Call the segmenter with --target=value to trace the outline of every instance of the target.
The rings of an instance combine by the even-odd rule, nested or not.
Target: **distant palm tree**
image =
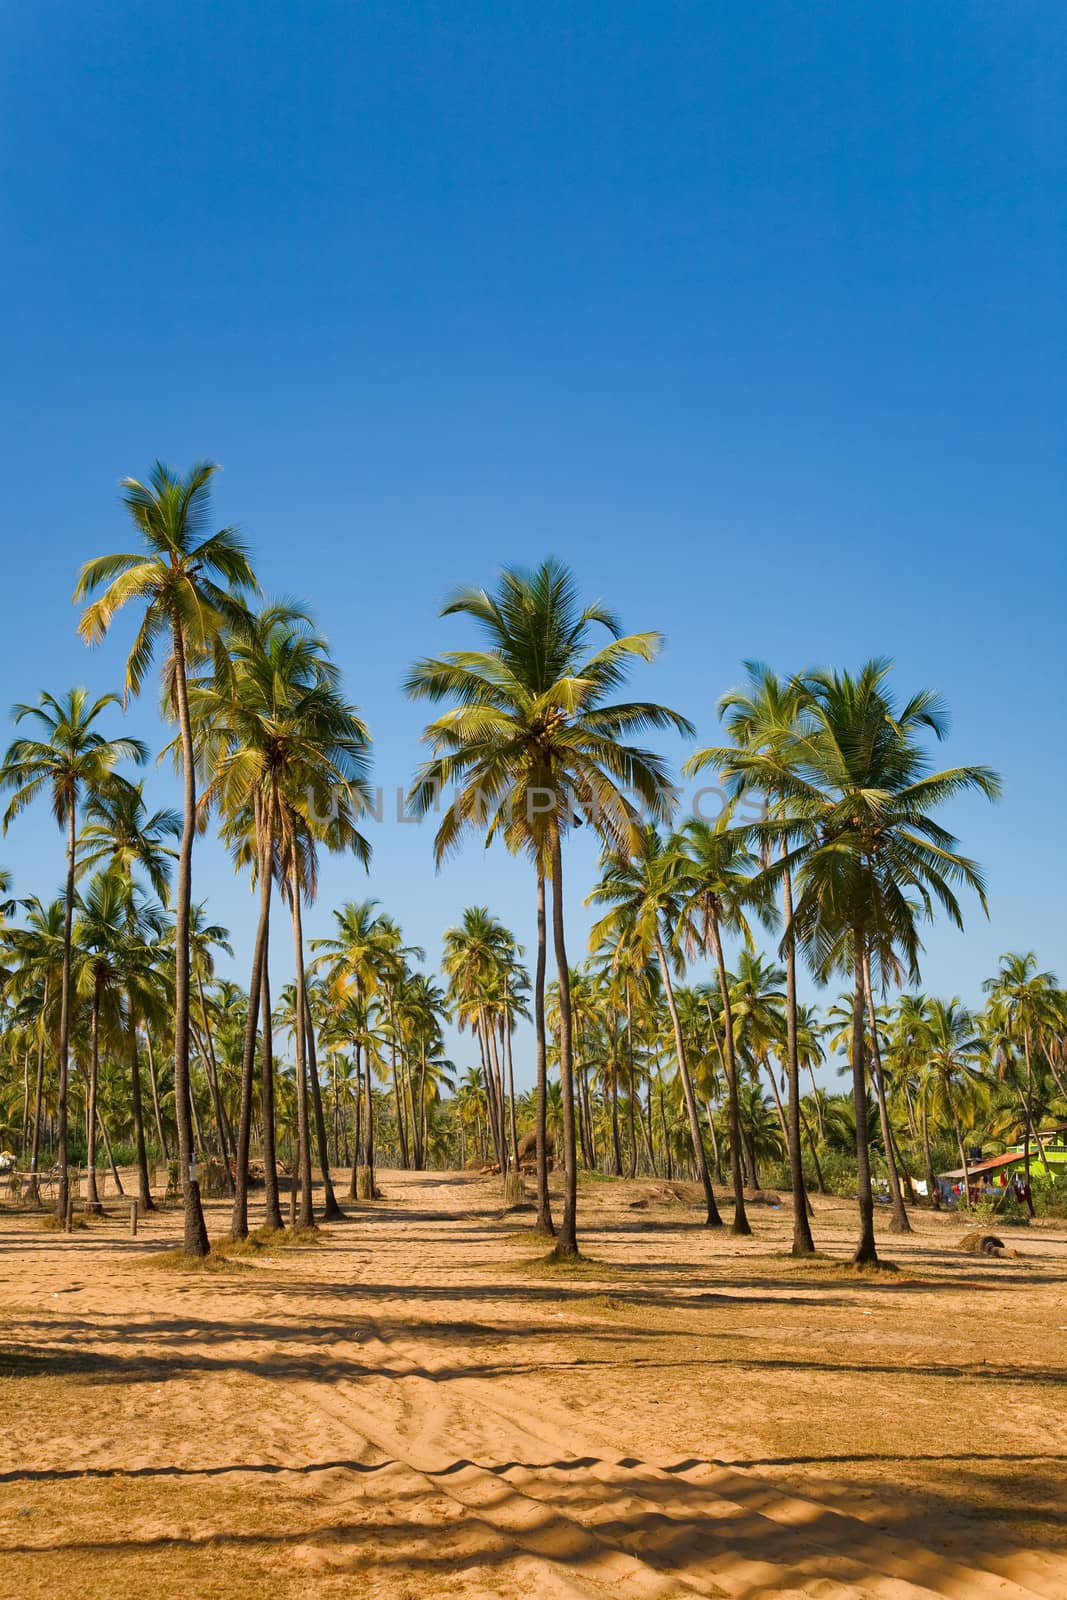
[[[180,818],[174,810],[164,809],[149,813],[143,799],[143,784],[122,782],[88,797],[80,840],[81,871],[101,867],[118,874],[127,886],[127,932],[132,936],[136,914],[134,892],[137,872],[143,874],[156,896],[165,905],[169,903],[171,869],[176,853],[165,841],[180,835]],[[131,1103],[141,1210],[154,1210],[147,1160],[138,1047],[138,1017],[132,991],[127,994],[128,1039]]]
[[[749,948],[753,944],[749,918],[754,912],[768,922],[773,914],[768,895],[757,879],[758,863],[749,851],[743,832],[729,826],[728,816],[713,824],[693,817],[683,828],[681,837],[685,860],[685,936],[691,947],[698,946],[713,957],[723,1012],[723,1043],[727,1082],[731,1173],[735,1206],[732,1232],[743,1236],[752,1233],[744,1202],[740,1141],[739,1083],[731,992],[723,949],[723,935],[739,935]],[[805,1204],[794,1205],[794,1254],[809,1254],[810,1239]]]
[[[722,1227],[711,1180],[695,1094],[670,969],[681,969],[686,901],[690,891],[689,863],[679,836],[662,837],[651,824],[643,829],[634,852],[608,852],[602,857],[600,880],[588,897],[589,902],[613,907],[594,927],[589,938],[594,948],[610,938],[625,950],[636,949],[646,957],[658,961],[673,1032],[676,1061],[688,1117],[694,1163],[704,1194],[706,1227]]]
[[[146,485],[130,477],[123,482],[124,502],[143,543],[140,550],[97,557],[82,568],[73,597],[77,602],[103,587],[103,593],[84,611],[79,629],[89,645],[104,638],[116,613],[131,601],[144,605],[144,615],[126,664],[126,693],[139,694],[157,648],[165,641],[169,649],[164,669],[165,700],[179,727],[184,793],[176,898],[174,1050],[174,1082],[180,1170],[185,1208],[184,1247],[189,1255],[206,1256],[209,1246],[195,1169],[189,1080],[190,992],[189,928],[193,839],[196,827],[196,781],[193,731],[189,708],[188,677],[191,664],[207,653],[224,625],[242,625],[246,616],[239,596],[256,585],[245,546],[233,527],[207,534],[213,464],[201,461],[182,479],[157,461]]]
[[[1025,1065],[1024,1112],[1024,1162],[1026,1181],[1029,1185],[1031,1140],[1035,1141],[1047,1173],[1051,1177],[1051,1170],[1034,1122],[1034,1057],[1036,1043],[1047,1033],[1056,1031],[1059,1023],[1058,997],[1053,973],[1038,971],[1035,953],[1008,953],[1001,956],[997,975],[983,983],[983,990],[988,995],[991,1020],[1001,1028],[1009,1043],[1017,1049],[1021,1046]]]
[[[136,995],[151,963],[150,941],[161,936],[165,924],[161,907],[148,902],[144,895],[121,871],[114,869],[95,874],[77,900],[73,937],[75,961],[75,987],[90,1011],[90,1062],[87,1089],[87,1171],[86,1198],[89,1209],[100,1209],[96,1177],[96,1142],[101,1033],[104,1028],[111,1043],[118,1048],[128,1045],[134,1023],[123,1011],[123,1002]]]
[[[931,999],[920,1027],[919,1035],[925,1059],[920,1081],[920,1089],[929,1110],[937,1120],[949,1122],[954,1132],[963,1175],[961,1195],[965,1207],[970,1207],[970,1185],[967,1155],[961,1117],[974,1106],[976,1093],[986,1087],[984,1069],[987,1059],[987,1048],[973,1017],[956,996],[949,1001]]]
[[[625,790],[636,794],[654,821],[668,821],[671,807],[666,770],[658,757],[625,741],[641,729],[669,727],[691,735],[691,725],[678,714],[654,703],[606,704],[634,660],[652,660],[660,645],[658,633],[623,636],[614,615],[599,604],[582,606],[572,573],[551,559],[532,572],[505,569],[494,591],[464,590],[446,604],[443,615],[466,615],[482,629],[487,649],[458,651],[415,663],[405,684],[412,698],[454,702],[451,710],[428,725],[423,736],[435,754],[419,771],[409,799],[416,815],[426,815],[447,785],[460,786],[437,831],[434,853],[440,862],[472,830],[483,832],[488,843],[499,832],[511,850],[527,854],[535,865],[538,887],[538,952],[534,999],[537,1038],[539,1222],[550,1229],[545,1158],[545,1044],[543,990],[544,881],[552,879],[553,929],[561,1019],[559,1049],[564,1127],[564,1212],[555,1250],[561,1258],[577,1254],[577,1165],[574,1110],[573,1047],[565,931],[562,840],[580,821],[590,825],[611,849],[626,850],[637,844],[640,816]],[[603,627],[610,642],[588,655],[590,633]]]
[[[94,725],[105,709],[118,703],[115,695],[107,694],[90,703],[87,691],[76,687],[60,699],[43,692],[38,705],[19,704],[13,710],[16,723],[35,722],[45,736],[40,740],[17,738],[9,748],[0,771],[0,787],[13,792],[4,817],[4,830],[42,791],[48,794],[55,820],[66,833],[67,849],[58,1051],[59,1061],[57,1132],[59,1174],[57,1216],[66,1216],[69,1193],[68,1091],[72,1011],[71,976],[72,927],[77,867],[77,826],[79,809],[88,797],[106,792],[115,782],[115,766],[125,759],[144,764],[148,749],[138,740],[127,737],[108,739]]]
[[[36,1064],[30,1139],[29,1177],[27,1199],[35,1205],[39,1200],[39,1162],[45,1087],[45,1063],[49,1045],[55,1046],[59,1031],[59,1013],[56,1001],[60,993],[65,952],[65,905],[62,899],[45,904],[33,896],[22,902],[23,926],[5,925],[2,934],[5,963],[11,956],[14,964],[7,977],[6,991],[16,1004],[26,1005],[35,1019]]]
[[[335,1010],[337,1038],[345,1037],[355,1052],[357,1087],[361,1063],[364,1070],[364,1081],[355,1106],[363,1122],[354,1129],[350,1198],[357,1198],[360,1165],[364,1168],[367,1198],[374,1198],[375,1128],[372,1071],[374,1045],[369,1008],[386,982],[400,974],[396,972],[396,943],[391,922],[380,914],[376,900],[349,902],[334,911],[335,936],[311,941],[311,949],[317,953],[313,965],[324,969]]]

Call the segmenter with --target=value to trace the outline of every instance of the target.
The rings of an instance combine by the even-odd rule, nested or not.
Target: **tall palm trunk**
[[[261,1048],[262,1066],[261,1074],[262,1152],[265,1192],[265,1227],[278,1231],[283,1227],[278,1179],[273,1040],[269,955],[269,928],[264,948],[260,990],[262,1044]]]
[[[307,1036],[306,1032],[307,1006],[303,953],[300,873],[295,851],[290,876],[291,915],[294,941],[296,1002],[295,1057],[297,1116],[297,1161],[300,1191],[298,1217],[299,1226],[309,1228],[314,1226],[307,1072]]]
[[[506,1151],[503,1138],[503,1130],[498,1100],[496,1076],[494,1071],[489,1028],[483,1007],[479,1006],[476,1015],[475,1031],[478,1038],[486,1100],[486,1112],[496,1160],[502,1171],[506,1166]]]
[[[537,944],[534,989],[536,1094],[535,1133],[537,1197],[537,1212],[536,1231],[550,1237],[556,1236],[551,1210],[548,1183],[547,1097],[545,992],[547,954],[545,880],[544,869],[539,860],[537,870],[537,903],[536,924]]]
[[[617,1065],[607,1086],[610,1101],[613,1168],[614,1175],[621,1176],[623,1171],[621,1140],[621,1134],[618,1101],[618,1076]]]
[[[1028,1188],[1030,1184],[1030,1142],[1032,1137],[1038,1154],[1044,1167],[1046,1176],[1051,1182],[1053,1175],[1043,1143],[1038,1133],[1033,1113],[1033,1078],[1031,1036],[1029,1028],[1024,1031],[1024,1046],[1027,1078],[1026,1101],[1026,1111],[1027,1129],[1024,1149],[1025,1163],[1025,1180]]]
[[[852,1038],[852,1063],[853,1095],[856,1127],[857,1182],[860,1235],[853,1259],[858,1263],[873,1263],[878,1260],[874,1231],[874,1212],[868,1140],[865,1058],[866,1024],[866,1000],[864,978],[864,965],[866,958],[865,931],[857,926],[853,931],[854,980]]]
[[[99,1123],[107,1159],[115,1185],[117,1194],[121,1197],[125,1193],[121,1179],[114,1156],[105,1118],[102,1111],[99,1114]]]
[[[231,1221],[231,1239],[238,1240],[248,1236],[248,1171],[250,1152],[253,1087],[256,1059],[257,1026],[261,1004],[261,994],[268,942],[272,878],[270,843],[266,824],[257,799],[255,824],[258,852],[259,909],[254,944],[242,1054],[241,1088],[236,1141],[234,1184],[234,1202]],[[268,1221],[268,1226],[282,1226],[279,1208],[277,1225]]]
[[[40,1201],[40,1182],[38,1168],[42,1119],[45,1055],[47,1031],[46,1023],[49,995],[48,980],[46,976],[43,987],[42,1007],[39,1022],[39,1027],[30,1158],[29,1169],[28,1200],[35,1205]]]
[[[352,1157],[350,1181],[349,1198],[357,1199],[358,1170],[363,1155],[362,1096],[361,1090],[362,1074],[361,1048],[358,1042],[353,1041],[354,1057],[354,1091],[352,1137]]]
[[[929,1118],[927,1100],[927,1092],[923,1090],[920,1114],[920,1130],[924,1156],[925,1173],[931,1207],[935,1211],[941,1211],[941,1190],[934,1171],[929,1132]]]
[[[96,1213],[101,1209],[97,1190],[95,1161],[97,1128],[97,1103],[99,1068],[99,1029],[101,994],[101,986],[98,979],[94,985],[91,1021],[91,1046],[86,1119],[87,1165],[86,1194],[86,1209]]]
[[[717,920],[713,915],[708,919],[723,1008],[723,1031],[728,1098],[728,1118],[731,1178],[734,1200],[734,1215],[731,1230],[735,1235],[747,1236],[752,1233],[745,1206],[742,1164],[743,1158],[737,1068],[729,985]]]
[[[67,868],[65,890],[58,1075],[57,1120],[57,1152],[59,1172],[57,1214],[61,1221],[66,1217],[69,1200],[69,1145],[68,1112],[71,1009],[72,924],[75,887],[76,835],[76,814],[75,801],[72,795],[69,805],[67,848]]]
[[[220,1089],[217,1062],[202,977],[198,970],[196,977],[201,1023],[204,1062],[207,1070],[210,1091],[217,1130],[227,1189],[230,1194],[234,1194],[234,1181],[232,1172],[228,1125]]]
[[[564,1205],[563,1216],[554,1251],[555,1256],[560,1259],[576,1256],[578,1252],[576,1225],[577,1195],[577,1159],[574,1093],[571,995],[565,938],[561,840],[557,823],[550,830],[553,936],[559,996],[559,1048],[564,1156]]]
[[[872,1051],[872,1069],[884,1147],[891,1204],[890,1232],[907,1233],[912,1232],[904,1201],[895,1158],[895,1145],[888,1110],[882,1067],[878,1026],[872,987],[869,954],[865,954],[863,975]]]
[[[809,1151],[812,1159],[818,1191],[822,1194],[826,1193],[825,1183],[818,1155],[816,1142],[806,1115],[801,1106],[802,1127],[808,1141]]]
[[[800,1114],[799,1065],[797,1029],[796,954],[791,934],[793,909],[791,877],[787,869],[783,874],[783,907],[785,924],[787,1053],[788,1111],[787,1136],[793,1208],[793,1236],[791,1253],[795,1257],[805,1257],[815,1251],[808,1213],[808,1204],[803,1171]]]
[[[368,1198],[373,1199],[376,1195],[375,1162],[375,1123],[372,1079],[371,1048],[369,1042],[365,1054],[365,1112],[364,1121],[365,1137],[364,1164],[367,1170],[369,1187]]]
[[[971,1207],[969,1169],[961,1126],[955,1102],[952,1095],[950,1086],[946,1083],[946,1097],[949,1107],[963,1174],[962,1192],[961,1196],[964,1209],[969,1211]]]
[[[131,1001],[128,997],[128,1037],[131,1102],[138,1179],[139,1205],[142,1212],[156,1210],[151,1191],[144,1126],[143,1106],[136,1018]]]
[[[413,1088],[412,1095],[412,1111],[415,1146],[414,1153],[415,1171],[424,1170],[426,1143],[426,1085],[427,1063],[426,1040],[424,1035],[420,1042],[420,1067],[418,1081],[418,1096],[416,1105]]]
[[[174,657],[174,686],[180,729],[183,772],[183,823],[179,851],[176,895],[174,1041],[174,1085],[180,1173],[184,1203],[184,1249],[190,1256],[206,1257],[209,1246],[194,1158],[189,1060],[190,1028],[189,998],[191,881],[192,851],[196,825],[195,761],[189,708],[184,635],[177,621],[173,629]]]
[[[629,1169],[629,1176],[632,1180],[637,1174],[638,1155],[636,1131],[636,1111],[637,1085],[633,1039],[633,1025],[632,998],[629,977],[625,978],[625,985],[628,1073],[628,1121],[630,1146]]]
[[[508,1100],[512,1165],[513,1169],[517,1174],[519,1167],[518,1140],[517,1131],[510,1005],[510,979],[505,975],[505,1005],[501,1025],[507,1072],[507,1096]]]
[[[327,1135],[320,1082],[318,1076],[317,1053],[314,1026],[310,1005],[307,999],[305,982],[305,1032],[307,1056],[317,1145],[324,1191],[323,1216],[325,1220],[338,1220],[344,1216],[337,1201],[331,1177]]]
[[[723,1225],[716,1203],[704,1146],[696,1097],[686,1058],[683,1035],[667,958],[658,929],[655,944],[674,1036],[677,1063],[687,1109],[696,1172],[703,1189],[706,1211],[705,1226],[715,1229]]]
[[[396,1023],[394,1000],[391,988],[388,997],[388,1013],[390,1028],[390,1051],[391,1075],[394,1103],[394,1112],[396,1123],[401,1168],[406,1171],[410,1165],[407,1125],[397,1061]]]
[[[169,1150],[163,1125],[159,1093],[159,1083],[154,1054],[151,1031],[146,1021],[145,1026],[145,1037],[155,1124],[161,1159],[165,1162],[169,1162]]]

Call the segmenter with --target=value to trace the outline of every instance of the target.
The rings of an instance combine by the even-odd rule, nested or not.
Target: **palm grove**
[[[603,604],[584,604],[562,563],[501,573],[494,588],[459,591],[442,613],[464,619],[478,643],[413,663],[404,689],[435,709],[408,801],[416,815],[439,817],[432,848],[438,862],[475,840],[527,858],[537,947],[528,955],[488,906],[469,906],[444,934],[438,975],[372,897],[333,909],[328,937],[304,938],[323,851],[369,863],[370,736],[308,611],[263,597],[242,537],[210,523],[211,464],[179,477],[158,463],[146,482],[123,483],[132,548],[87,562],[75,586],[83,639],[101,645],[120,611],[137,615],[120,697],[73,690],[20,704],[2,770],[5,832],[28,806],[51,806],[64,887],[57,901],[20,897],[3,877],[0,1139],[15,1150],[26,1196],[67,1216],[75,1173],[90,1211],[100,1206],[101,1172],[133,1169],[139,1205],[152,1209],[155,1173],[167,1163],[184,1209],[184,1250],[208,1252],[201,1186],[231,1199],[230,1235],[284,1226],[282,1194],[301,1228],[322,1217],[340,1216],[338,1196],[374,1200],[376,1166],[493,1166],[515,1200],[524,1166],[535,1176],[535,1224],[562,1257],[577,1252],[579,1171],[686,1178],[699,1184],[705,1225],[751,1232],[746,1199],[768,1182],[792,1192],[794,1253],[813,1250],[808,1188],[858,1196],[858,1260],[875,1260],[875,1194],[887,1199],[892,1229],[907,1230],[916,1174],[936,1204],[935,1170],[1019,1139],[1055,1198],[1039,1126],[1067,1114],[1066,997],[1030,954],[1005,955],[979,1010],[920,992],[921,926],[939,913],[962,927],[965,898],[985,909],[983,878],[937,815],[967,791],[995,799],[998,779],[987,767],[936,769],[929,752],[946,734],[946,710],[929,691],[901,700],[883,660],[850,672],[808,670],[783,680],[758,663],[720,705],[721,741],[691,756],[686,775],[710,774],[730,798],[713,819],[679,815],[667,763],[645,742],[659,730],[695,734],[676,710],[622,698],[631,665],[656,658],[658,633],[627,634]],[[217,828],[259,908],[251,949],[233,952],[196,878],[196,838]],[[157,680],[181,806],[150,812],[136,773],[150,752],[120,731],[122,704]],[[572,885],[567,844],[583,826],[601,846],[596,881]],[[597,911],[585,959],[567,946],[567,904],[577,894]],[[535,1088],[515,1090],[515,1036],[533,1025]],[[842,1061],[849,1092],[828,1094],[815,1073],[830,1056]],[[456,1023],[472,1064],[460,1069],[445,1054],[445,1022]],[[819,1011],[797,997],[801,968],[832,996]],[[271,992],[271,953],[282,939],[291,983]],[[221,955],[249,974],[244,988],[215,971]]]

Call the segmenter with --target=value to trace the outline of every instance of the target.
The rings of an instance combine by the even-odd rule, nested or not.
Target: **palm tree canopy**
[[[211,480],[218,466],[202,460],[183,477],[157,460],[146,484],[130,477],[122,480],[123,502],[142,540],[140,550],[97,557],[82,566],[74,593],[76,604],[103,587],[103,593],[85,610],[78,628],[86,642],[93,645],[105,636],[116,613],[131,601],[140,601],[146,609],[126,664],[125,693],[139,694],[157,645],[166,637],[180,634],[189,655],[205,654],[223,624],[242,626],[245,617],[238,596],[257,587],[244,541],[233,526],[209,532]]]
[[[532,572],[506,568],[495,591],[463,590],[445,605],[442,615],[463,614],[474,620],[486,637],[485,649],[456,651],[416,662],[404,685],[411,698],[456,702],[451,710],[428,725],[424,735],[435,756],[420,769],[409,798],[416,816],[438,805],[443,788],[455,783],[459,791],[437,830],[435,849],[438,861],[454,850],[469,827],[485,828],[488,842],[500,831],[510,848],[545,857],[548,834],[584,820],[619,849],[634,843],[640,817],[629,793],[657,820],[668,820],[672,801],[665,764],[656,754],[625,742],[635,731],[666,727],[691,735],[692,725],[677,713],[650,702],[607,703],[635,660],[651,661],[662,643],[657,633],[623,635],[615,616],[598,603],[582,607],[572,573],[552,559]],[[608,644],[590,650],[590,633],[599,628],[611,635]]]

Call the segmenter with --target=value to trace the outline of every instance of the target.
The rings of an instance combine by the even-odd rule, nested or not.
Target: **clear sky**
[[[530,943],[533,893],[526,866],[475,845],[435,877],[429,831],[387,820],[416,760],[423,713],[397,687],[413,656],[464,642],[462,624],[436,616],[449,589],[556,552],[635,629],[662,628],[668,647],[637,687],[687,713],[711,740],[716,699],[754,655],[783,670],[893,655],[901,690],[937,685],[955,711],[946,762],[980,760],[1003,771],[1005,803],[962,805],[949,819],[989,872],[992,921],[971,906],[966,933],[929,931],[926,986],[973,999],[1001,949],[1027,947],[1067,977],[1063,946],[1065,355],[1067,20],[1061,4],[914,0],[879,6],[835,3],[458,4],[195,0],[170,5],[44,0],[0,20],[3,538],[6,600],[1,702],[81,683],[118,687],[128,629],[91,655],[77,640],[70,593],[81,560],[129,544],[116,485],[160,456],[180,469],[204,455],[222,462],[217,516],[246,530],[265,590],[310,602],[372,727],[386,803],[369,882],[350,863],[329,865],[309,932],[324,932],[331,902],[373,894],[431,954],[467,902],[487,901]],[[57,889],[61,846],[45,808],[13,827],[0,849],[21,894]],[[194,890],[234,932],[243,977],[253,905],[216,845],[200,853]],[[592,852],[584,839],[572,851],[572,955],[582,955]],[[128,719],[159,748],[154,693]],[[152,773],[153,796],[178,798],[171,772]]]

